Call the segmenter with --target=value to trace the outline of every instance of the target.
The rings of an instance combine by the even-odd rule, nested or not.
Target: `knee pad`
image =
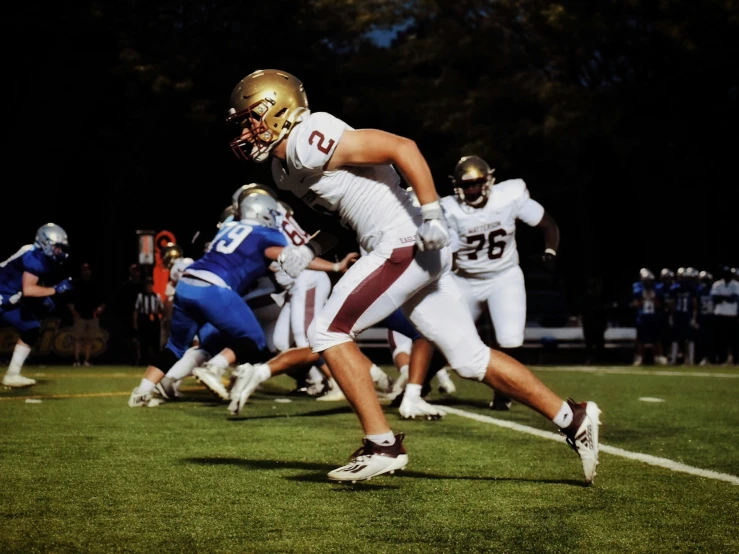
[[[452,369],[462,378],[471,380],[482,381],[486,374],[488,366],[490,362],[490,349],[486,347],[483,349],[478,349],[474,352],[461,352],[462,356],[454,356],[454,359],[449,358],[449,363]]]
[[[179,360],[181,356],[179,356],[174,352],[168,348],[164,348],[156,355],[154,357],[151,363],[156,368],[165,373]]]
[[[324,321],[321,317],[314,319],[309,328],[307,337],[311,348],[314,353],[318,353],[337,345],[352,341],[354,338],[347,333],[342,331],[333,331],[329,330],[329,322]]]
[[[253,340],[245,337],[236,339],[230,347],[233,351],[236,357],[236,363],[239,364],[246,362],[253,363],[261,363],[267,361],[271,356],[270,352],[265,346],[260,348]]]
[[[505,350],[507,348],[518,348],[523,346],[523,329],[517,330],[506,329],[495,333],[495,338],[501,350]]]
[[[497,335],[497,341],[499,345],[502,350],[509,349],[514,349],[518,348],[522,346],[524,341],[524,334],[516,332],[517,333],[501,333]]]
[[[36,327],[29,329],[20,333],[20,337],[21,341],[30,346],[33,347],[36,342],[40,336],[40,327]]]

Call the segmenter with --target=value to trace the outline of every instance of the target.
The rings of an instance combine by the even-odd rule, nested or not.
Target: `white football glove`
[[[450,235],[444,218],[439,200],[431,203],[422,205],[421,208],[423,218],[423,222],[418,230],[418,237],[416,243],[419,251],[430,250],[439,250],[450,244]]]
[[[274,274],[275,281],[277,282],[284,291],[289,291],[295,283],[295,279],[289,275],[284,271],[279,263],[275,261],[270,264],[270,269]]]
[[[282,269],[290,276],[295,278],[311,263],[315,256],[312,249],[305,245],[299,246],[288,246],[283,249],[278,258],[278,261]]]

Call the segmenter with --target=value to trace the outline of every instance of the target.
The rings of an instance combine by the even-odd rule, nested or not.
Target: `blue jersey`
[[[640,307],[638,311],[638,316],[650,316],[657,313],[657,305],[661,298],[661,297],[655,288],[646,288],[641,281],[637,281],[632,285],[633,298],[640,301]]]
[[[690,315],[694,312],[694,302],[697,298],[697,292],[694,286],[682,283],[678,283],[672,287],[668,294],[673,303],[675,314]]]
[[[222,226],[210,244],[205,254],[187,268],[186,272],[193,271],[207,271],[218,276],[234,291],[243,296],[251,284],[267,273],[270,260],[265,259],[264,252],[267,248],[275,246],[287,246],[287,241],[279,230],[257,225],[252,225],[239,221],[232,221]]]
[[[55,271],[60,264],[47,255],[34,245],[25,245],[9,258],[0,263],[0,306],[6,307],[19,301],[22,295],[22,282],[23,274],[27,272],[41,278]]]
[[[658,281],[660,282],[655,283],[654,287],[657,293],[663,298],[667,297],[671,289],[676,286],[676,283],[667,283],[663,281]]]

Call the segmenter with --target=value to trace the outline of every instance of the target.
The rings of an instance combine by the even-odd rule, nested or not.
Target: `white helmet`
[[[45,255],[51,257],[60,262],[66,261],[68,254],[68,247],[69,247],[67,234],[62,227],[53,223],[47,223],[38,229],[35,239],[35,245],[41,249]],[[54,252],[56,246],[59,252]]]
[[[180,279],[185,269],[193,263],[194,263],[194,259],[187,257],[182,257],[175,260],[172,264],[169,271],[169,276],[171,281],[176,284]]]
[[[235,210],[234,218],[237,220],[247,220],[271,228],[277,228],[280,209],[274,191],[268,187],[255,183],[244,185],[237,190],[232,197],[233,203]]]

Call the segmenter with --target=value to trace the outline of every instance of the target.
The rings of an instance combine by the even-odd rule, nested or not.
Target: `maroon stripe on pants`
[[[305,305],[304,318],[304,333],[307,337],[307,332],[310,325],[314,317],[315,313],[315,305],[316,287],[311,287],[313,288],[308,289],[306,293]]]
[[[339,332],[349,334],[355,323],[365,312],[400,276],[408,267],[414,258],[415,246],[409,246],[394,249],[389,259],[364,279],[348,296],[329,326],[328,332]]]

